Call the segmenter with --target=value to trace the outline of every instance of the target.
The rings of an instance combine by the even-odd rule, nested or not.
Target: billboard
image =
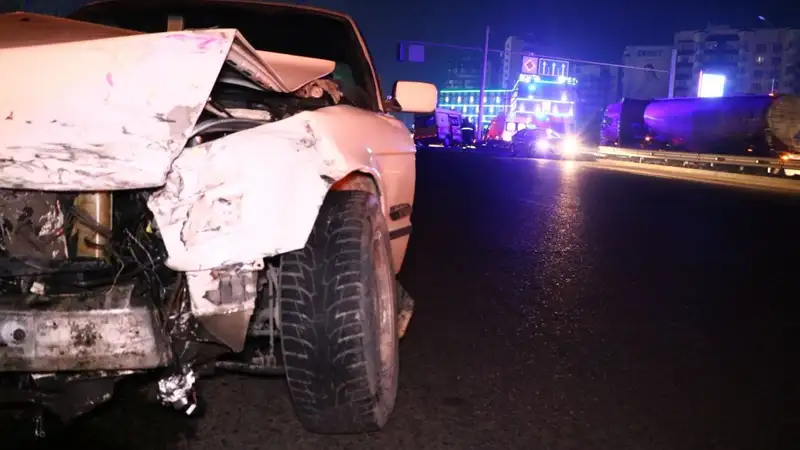
[[[701,71],[699,76],[698,91],[698,97],[710,98],[723,97],[726,79],[724,75],[720,74],[706,73]]]
[[[637,67],[642,69],[623,69],[622,88],[622,96],[626,98],[643,99],[664,98],[668,96],[669,86],[669,73],[671,62],[672,46],[627,46],[623,58],[623,65]]]

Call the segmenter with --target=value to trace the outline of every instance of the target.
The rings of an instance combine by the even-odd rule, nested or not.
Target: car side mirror
[[[399,81],[394,84],[392,98],[387,102],[386,109],[393,112],[428,113],[435,111],[438,98],[438,89],[431,83],[407,81]]]

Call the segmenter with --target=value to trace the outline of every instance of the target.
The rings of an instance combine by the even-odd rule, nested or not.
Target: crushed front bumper
[[[45,298],[32,294],[15,296],[3,295],[0,299],[0,372],[48,373],[66,371],[112,371],[149,369],[166,366],[171,360],[171,351],[152,302],[133,295],[133,287],[123,285],[82,293]],[[36,304],[55,305],[37,309]]]

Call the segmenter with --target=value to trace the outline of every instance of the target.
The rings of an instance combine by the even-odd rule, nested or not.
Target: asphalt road
[[[754,450],[799,448],[797,372],[791,372],[799,339],[797,301],[800,246],[800,197],[608,171],[577,163],[512,159],[450,153],[420,153],[413,239],[402,277],[418,308],[401,348],[401,387],[395,412],[385,431],[371,435],[335,437],[307,434],[294,419],[283,380],[227,375],[204,381],[201,388],[210,406],[204,418],[190,421],[125,395],[49,443],[47,448],[152,450],[159,449],[509,449]],[[20,441],[0,440],[0,448],[22,449]]]

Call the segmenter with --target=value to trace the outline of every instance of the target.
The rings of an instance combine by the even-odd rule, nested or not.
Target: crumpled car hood
[[[143,34],[75,21],[32,14],[15,13],[0,16],[0,116],[0,188],[16,188],[65,191],[95,191],[158,187],[164,185],[172,162],[183,149],[223,66],[228,65],[243,77],[267,90],[289,93],[333,71],[334,62],[254,50],[235,29],[222,29]]]

